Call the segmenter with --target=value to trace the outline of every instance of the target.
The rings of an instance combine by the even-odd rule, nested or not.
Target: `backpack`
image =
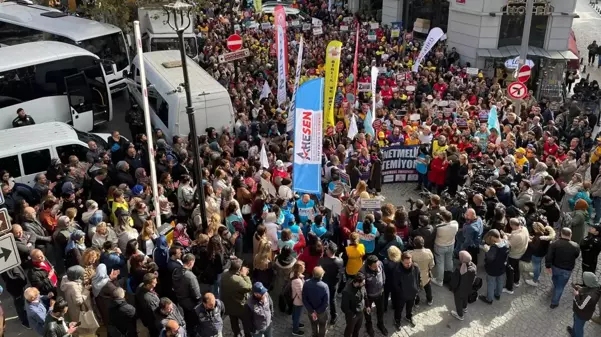
[[[298,278],[293,278],[291,279],[289,278],[284,285],[282,292],[279,297],[279,308],[282,313],[286,313],[290,316],[292,314],[293,302],[294,299],[292,295],[292,291],[291,282]]]

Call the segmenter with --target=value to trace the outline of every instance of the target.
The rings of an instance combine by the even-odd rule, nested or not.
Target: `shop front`
[[[480,68],[487,76],[494,76],[508,83],[513,82],[518,63],[516,57],[519,57],[525,21],[525,0],[507,0],[505,5],[499,5],[499,0],[451,0],[447,35],[449,47],[455,47],[461,56],[461,62],[470,62],[470,66]],[[528,62],[533,65],[531,78],[527,86],[538,95],[560,100],[563,96],[563,76],[578,57],[578,53],[569,42],[573,35],[571,29],[573,18],[578,16],[574,13],[576,0],[535,0],[528,49]]]

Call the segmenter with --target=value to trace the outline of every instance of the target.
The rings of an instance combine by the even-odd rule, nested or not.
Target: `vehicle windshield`
[[[102,36],[78,42],[78,45],[96,55],[101,59],[110,60],[115,63],[119,71],[129,67],[129,62],[127,52],[127,48],[122,33],[118,32],[113,34]]]
[[[102,149],[108,150],[108,144],[107,140],[95,134],[80,131],[73,128],[73,129],[77,134],[79,140],[87,144],[89,141],[93,141],[97,144],[99,148],[104,148]]]
[[[179,50],[179,43],[177,38],[155,38],[157,37],[151,39],[151,51],[174,50]],[[186,53],[189,57],[194,58],[198,56],[198,52],[197,41],[196,37],[184,37],[185,49]]]

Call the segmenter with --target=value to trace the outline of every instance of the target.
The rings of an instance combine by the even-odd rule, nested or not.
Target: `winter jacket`
[[[340,218],[340,227],[342,234],[343,240],[348,240],[351,233],[355,231],[358,221],[359,214],[357,210],[351,211],[347,208],[349,207],[345,207],[342,212]]]
[[[457,221],[453,220],[448,223],[443,223],[436,226],[436,236],[434,242],[434,244],[440,247],[444,247],[453,246],[455,243],[455,238],[458,231],[459,225]]]
[[[451,277],[450,288],[453,293],[457,296],[461,298],[467,298],[473,291],[473,285],[476,275],[476,267],[471,261],[468,265],[468,271],[462,275],[460,271],[461,264],[455,269]]]
[[[45,295],[51,292],[56,293],[56,289],[49,278],[49,273],[37,266],[34,266],[28,270],[27,277],[31,285],[39,290],[40,294]],[[49,264],[48,260],[45,262]]]
[[[175,320],[179,325],[185,329],[186,325],[183,315],[177,305],[173,305],[171,310],[168,314],[164,314],[160,309],[160,307],[155,310],[155,321],[159,330],[163,328],[169,320]]]
[[[400,237],[396,234],[394,239],[390,241],[387,241],[383,234],[378,239],[376,246],[375,252],[378,257],[381,261],[385,261],[388,257],[388,249],[392,246],[396,247],[403,252],[404,248],[404,243]]]
[[[583,287],[578,291],[578,295],[575,296],[573,302],[573,310],[576,315],[582,320],[587,321],[591,319],[595,311],[595,306],[599,301],[601,297],[601,289],[597,287],[595,288]]]
[[[199,321],[196,327],[196,336],[201,337],[211,337],[216,336],[221,334],[223,329],[223,317],[225,313],[225,307],[222,301],[216,298],[215,302],[215,306],[213,310],[207,310],[202,303],[196,306],[195,310]]]
[[[124,299],[113,299],[109,305],[109,322],[107,323],[109,326],[109,336],[113,336],[110,333],[110,326],[116,328],[123,336],[132,337],[137,336],[136,325],[137,318],[136,313],[136,307],[130,304]]]
[[[172,276],[175,294],[177,298],[177,303],[185,310],[193,310],[199,302],[202,296],[197,278],[192,271],[184,267],[183,268],[175,269]]]
[[[46,317],[43,336],[46,337],[69,337],[72,335],[67,334],[67,323],[64,318],[57,319],[49,313]]]
[[[545,228],[547,235],[534,234],[532,239],[528,245],[528,249],[531,250],[532,255],[538,257],[543,257],[547,254],[551,241],[555,240],[556,234],[554,229],[550,226],[546,226]]]
[[[281,292],[288,279],[293,267],[297,261],[296,259],[292,258],[288,262],[287,260],[287,264],[278,259],[273,263],[273,269],[275,273],[275,278],[272,283],[274,292],[278,294]]]
[[[601,235],[594,235],[589,233],[582,241],[580,244],[580,248],[582,253],[582,262],[583,266],[588,266],[593,267],[597,265],[598,256],[601,252]]]
[[[397,268],[394,270],[392,279],[393,285],[393,293],[397,296],[396,301],[404,301],[413,300],[416,296],[420,288],[421,281],[420,280],[420,276],[421,274],[420,269],[414,262],[409,269],[405,268],[402,264],[399,263]]]
[[[340,308],[343,313],[348,316],[353,316],[357,314],[362,314],[362,312],[365,308],[365,300],[367,296],[365,287],[360,287],[358,288],[353,285],[353,282],[348,282],[345,287],[342,293],[342,297],[341,304]]]
[[[63,276],[60,288],[63,293],[63,298],[67,301],[69,308],[67,315],[70,319],[70,321],[79,321],[79,316],[83,305],[88,311],[93,309],[91,301],[90,290],[85,290],[81,281],[72,281],[68,280],[67,276]],[[95,331],[84,330],[82,327],[78,329],[79,334],[88,334],[95,333]]]
[[[494,277],[503,275],[506,271],[506,266],[510,248],[509,247],[509,243],[505,240],[503,240],[491,246],[485,254],[485,270],[487,274]]]
[[[37,334],[41,336],[44,334],[44,330],[45,320],[48,313],[48,309],[44,303],[48,298],[45,296],[41,296],[40,300],[36,302],[31,302],[25,301],[25,309],[29,325]]]
[[[159,307],[159,298],[157,294],[153,291],[149,290],[141,285],[136,291],[135,296],[135,306],[138,316],[145,327],[149,329],[150,333],[150,336],[154,336],[158,335],[157,327],[155,323],[154,314],[155,310]]]
[[[517,196],[517,198],[514,194],[513,199],[513,204],[518,208],[523,209],[526,203],[532,201],[534,193],[532,189],[528,188],[527,190],[523,191],[520,192]]]
[[[510,246],[509,258],[515,259],[519,259],[523,256],[526,251],[528,247],[529,237],[528,229],[526,227],[522,227],[519,229],[515,230],[510,234],[508,239]]]
[[[247,303],[249,296],[251,296],[252,284],[249,276],[243,276],[238,273],[234,273],[230,271],[222,273],[220,298],[223,302],[227,314],[230,315],[239,317],[245,314],[245,306]]]
[[[343,260],[339,257],[335,256],[331,258],[327,256],[321,257],[318,262],[318,265],[322,267],[325,272],[322,280],[329,286],[332,287],[339,283],[341,276],[344,272],[344,264]]]
[[[273,302],[271,298],[267,292],[264,295],[263,301],[258,300],[254,295],[249,298],[247,305],[247,313],[251,327],[251,331],[253,335],[260,331],[264,331],[272,324],[274,312],[274,307]]]
[[[378,270],[374,271],[365,264],[364,264],[360,271],[365,275],[365,290],[368,296],[372,297],[376,297],[382,294],[384,289],[386,278],[384,271],[382,262],[378,260],[377,265],[377,269]]]
[[[326,283],[321,280],[311,278],[304,283],[302,292],[303,304],[307,310],[308,313],[312,313],[315,312],[319,314],[324,313],[328,309],[330,296],[335,296],[335,294],[330,294],[329,289]]]
[[[449,164],[446,160],[442,160],[441,158],[437,157],[432,160],[430,165],[430,169],[428,173],[428,178],[431,183],[438,185],[444,185],[446,178],[446,171]]]
[[[412,258],[413,262],[419,267],[420,271],[420,281],[421,279],[420,287],[423,287],[430,282],[430,272],[434,267],[435,263],[433,254],[431,250],[426,248],[422,248],[424,249],[419,249],[410,251]]]
[[[346,252],[348,259],[346,266],[346,273],[349,275],[354,275],[361,269],[362,265],[363,258],[365,255],[365,249],[364,245],[360,243],[356,245],[350,245],[346,247]]]
[[[572,271],[574,268],[576,260],[580,254],[580,246],[573,241],[564,238],[560,238],[552,243],[551,244],[548,252],[545,259],[545,264],[546,268],[556,267],[565,270]]]
[[[468,224],[468,223],[464,224],[463,231],[463,238],[464,240],[461,246],[461,250],[467,250],[468,248],[477,247],[480,245],[481,240],[483,231],[483,227],[482,220],[478,217],[476,220]]]
[[[589,220],[588,214],[586,210],[577,210],[572,213],[572,219],[570,223],[570,227],[572,230],[572,240],[575,242],[580,242],[584,238],[586,231],[586,225]]]
[[[301,276],[296,278],[291,278],[291,285],[290,283],[292,295],[293,305],[298,306],[302,306],[303,304],[302,295],[302,291],[304,283],[304,278],[301,274]]]

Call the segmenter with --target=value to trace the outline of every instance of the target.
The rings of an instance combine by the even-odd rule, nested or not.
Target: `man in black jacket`
[[[413,263],[411,255],[405,251],[401,257],[401,263],[398,268],[394,271],[393,278],[393,293],[397,297],[393,299],[397,304],[394,310],[395,327],[400,330],[402,311],[405,307],[405,318],[411,327],[415,327],[415,323],[412,317],[412,311],[415,301],[415,299],[420,288],[420,270],[418,266]]]
[[[580,244],[580,248],[582,252],[582,268],[583,272],[589,272],[596,273],[598,257],[601,252],[601,225],[597,224],[589,227],[589,234],[584,238]]]
[[[384,313],[384,299],[383,295],[384,291],[384,286],[386,279],[382,262],[378,260],[377,255],[368,256],[364,265],[360,271],[365,275],[365,289],[367,294],[366,301],[366,307],[371,309],[365,311],[366,327],[368,335],[372,337],[375,335],[372,323],[371,312],[372,304],[375,304],[377,316],[377,326],[384,336],[388,336],[388,332],[385,326],[383,317]]]
[[[14,224],[12,227],[12,232],[15,238],[15,241],[21,261],[25,268],[29,267],[29,261],[32,250],[36,248],[36,244],[38,241],[42,243],[50,243],[52,240],[50,236],[39,236],[34,233],[28,231],[24,231],[20,225]]]
[[[192,271],[195,261],[195,256],[189,252],[182,257],[182,268],[175,269],[172,276],[173,286],[178,305],[182,308],[185,320],[187,324],[187,330],[189,335],[193,334],[198,323],[198,317],[195,308],[200,302],[202,296],[197,278]]]
[[[367,295],[365,287],[365,277],[363,273],[359,272],[354,277],[353,281],[348,283],[342,293],[341,310],[345,315],[346,321],[346,326],[344,332],[344,337],[358,337],[363,321],[363,312],[368,312],[371,308],[366,308],[365,301]]]
[[[153,273],[147,273],[143,278],[143,284],[137,288],[135,295],[135,306],[139,317],[142,323],[148,330],[150,337],[158,337],[159,331],[155,322],[154,314],[159,306],[160,300],[154,290],[157,284],[157,276]]]
[[[44,328],[44,337],[59,337],[70,336],[77,331],[77,322],[71,322],[67,324],[64,317],[68,310],[68,304],[64,299],[59,297],[54,304],[52,310],[46,317]]]
[[[555,179],[550,175],[548,175],[544,177],[545,186],[543,188],[543,195],[549,196],[550,197],[554,200],[558,202],[560,202],[561,198],[561,190],[560,186],[556,183]]]
[[[572,232],[570,228],[561,228],[561,237],[550,245],[545,261],[547,271],[552,274],[553,288],[553,295],[550,307],[553,309],[558,307],[561,296],[574,268],[577,259],[580,254],[580,249],[579,245],[571,240]]]
[[[110,319],[107,323],[108,336],[116,336],[133,337],[137,336],[136,325],[137,316],[136,315],[136,308],[125,300],[125,290],[122,288],[116,288],[113,292],[113,297],[109,306],[109,315]]]
[[[334,242],[330,241],[326,248],[325,256],[321,257],[318,262],[318,265],[322,267],[325,272],[323,280],[328,286],[330,294],[336,294],[336,287],[340,280],[344,272],[344,263],[342,259],[335,255],[338,249],[337,245]],[[337,319],[336,304],[336,297],[331,295],[329,299],[330,303],[329,305],[330,311],[330,325],[334,325]]]
[[[169,320],[173,320],[177,322],[185,331],[186,327],[186,323],[184,319],[182,314],[176,305],[167,297],[160,298],[159,306],[155,312],[155,317],[157,325],[159,331],[163,329]]]

